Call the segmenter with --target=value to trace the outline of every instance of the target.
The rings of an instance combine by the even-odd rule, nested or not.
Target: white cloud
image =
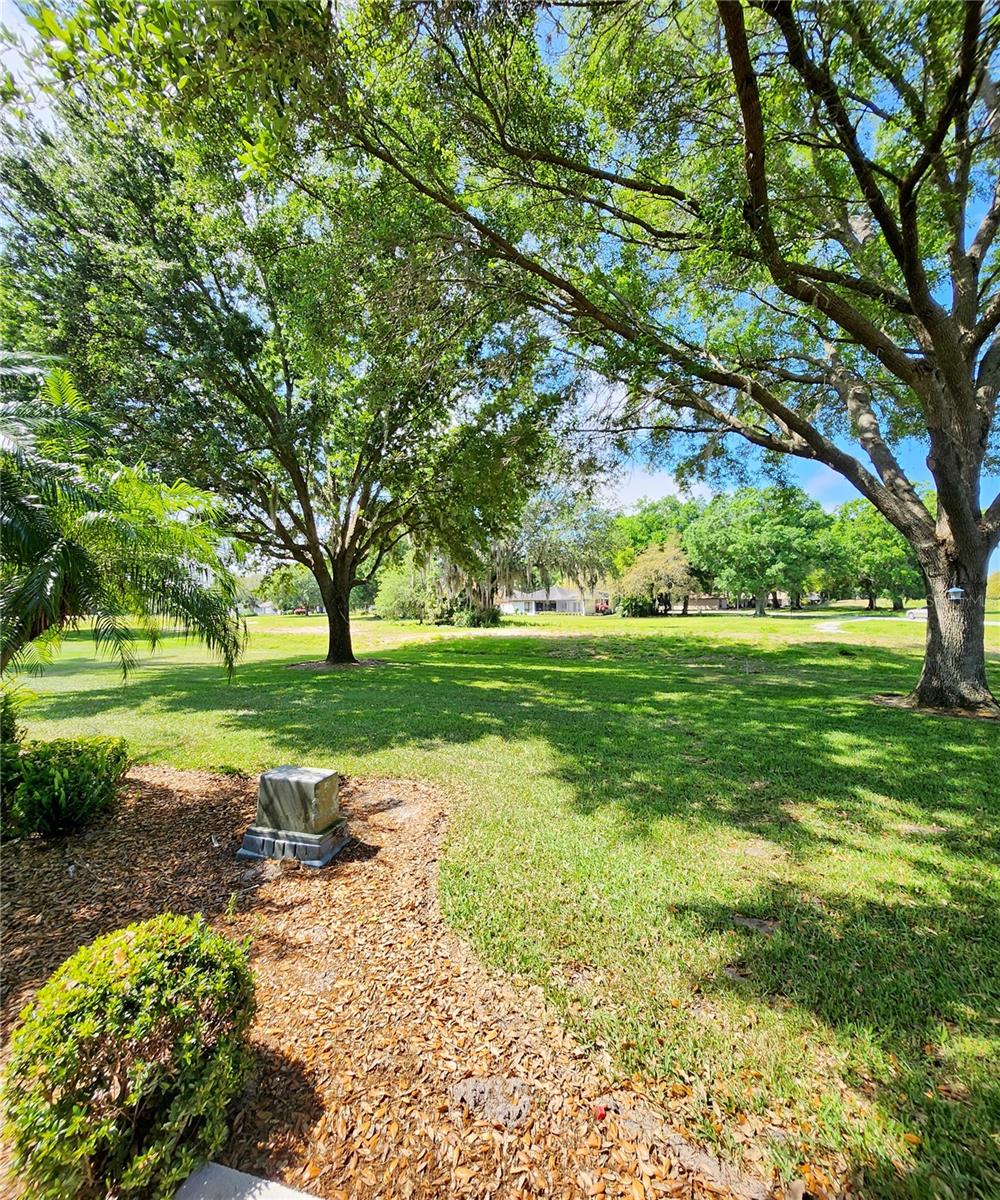
[[[829,512],[848,499],[856,498],[857,494],[846,480],[839,474],[823,464],[818,464],[800,480],[800,485],[812,499],[819,501],[824,509]]]
[[[656,500],[668,495],[675,495],[683,499],[695,498],[710,499],[713,493],[705,484],[695,483],[684,493],[675,479],[668,471],[652,470],[636,466],[608,482],[603,488],[602,501],[613,510],[633,510],[642,499]]]
[[[20,44],[6,44],[0,48],[0,59],[5,67],[9,69],[16,78],[21,79],[25,76],[24,57],[24,47],[30,48],[38,42],[38,34],[28,23],[24,15],[11,0],[0,0],[0,27],[4,27]]]

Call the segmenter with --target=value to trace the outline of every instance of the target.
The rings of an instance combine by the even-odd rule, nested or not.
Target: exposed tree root
[[[974,708],[935,706],[921,703],[912,692],[907,694],[877,694],[872,697],[873,702],[882,706],[901,709],[933,715],[985,720],[1000,721],[1000,704],[995,703],[979,705]]]
[[[373,667],[382,667],[391,665],[384,660],[371,658],[335,663],[324,660],[312,660],[294,664],[290,664],[289,669],[320,672]]]

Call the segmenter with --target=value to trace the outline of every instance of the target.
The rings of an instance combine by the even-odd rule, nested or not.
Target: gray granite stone
[[[326,866],[350,839],[344,834],[345,824],[344,819],[339,819],[327,830],[318,834],[251,826],[245,834],[241,848],[237,853],[237,858],[254,860],[267,859],[295,859],[303,865],[318,868]]]
[[[311,834],[324,833],[339,817],[339,774],[328,769],[290,766],[281,766],[260,775],[256,825],[262,828]]]
[[[325,769],[284,766],[266,772],[260,776],[256,822],[246,832],[238,857],[245,859],[294,859],[306,866],[321,867],[326,866],[347,842],[339,806],[339,774]]]

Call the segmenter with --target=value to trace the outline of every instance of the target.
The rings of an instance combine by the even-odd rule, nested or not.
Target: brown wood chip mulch
[[[250,780],[144,766],[133,771],[120,809],[100,828],[58,845],[30,840],[3,846],[4,1033],[40,982],[79,945],[109,930],[166,910],[203,913],[233,937],[250,935],[260,1009],[252,1032],[258,1069],[236,1112],[224,1163],[322,1197],[626,1197],[630,1198],[726,1196],[762,1200],[772,1193],[763,1182],[729,1170],[644,1101],[632,1085],[620,1086],[566,1033],[535,991],[490,974],[441,920],[434,875],[444,822],[443,801],[427,786],[409,781],[349,781],[341,793],[352,839],[333,866],[319,872],[279,863],[246,864],[233,855],[255,811],[255,782]]]

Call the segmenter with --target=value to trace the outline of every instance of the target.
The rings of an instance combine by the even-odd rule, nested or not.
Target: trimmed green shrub
[[[6,1132],[18,1170],[38,1200],[83,1200],[170,1197],[193,1169],[219,1151],[228,1137],[228,1109],[245,1082],[251,1059],[245,1036],[255,1011],[253,982],[244,947],[213,931],[202,918],[165,914],[101,937],[76,952],[38,992],[13,1035],[4,1091],[7,1110]]]
[[[59,739],[28,744],[17,756],[4,755],[3,766],[11,771],[16,782],[13,787],[3,781],[5,835],[22,836],[34,833],[47,837],[64,836],[81,828],[98,813],[108,808],[115,800],[119,783],[129,764],[127,743],[121,738],[96,737],[87,739]]]
[[[11,836],[15,834],[11,821],[10,809],[12,800],[20,782],[20,748],[16,743],[0,742],[0,836]]]
[[[21,696],[6,684],[0,687],[0,837],[11,833],[10,804],[21,779],[20,767],[21,741],[24,730],[17,720],[21,706]]]
[[[619,598],[617,609],[620,616],[629,618],[652,616],[652,605],[648,597],[630,595]]]
[[[0,688],[0,744],[12,745],[20,742],[23,735],[23,728],[18,721],[21,705],[21,701],[17,693],[6,686]]]
[[[498,627],[501,623],[501,615],[499,609],[494,606],[484,608],[473,606],[459,609],[454,613],[454,625],[465,627]]]

